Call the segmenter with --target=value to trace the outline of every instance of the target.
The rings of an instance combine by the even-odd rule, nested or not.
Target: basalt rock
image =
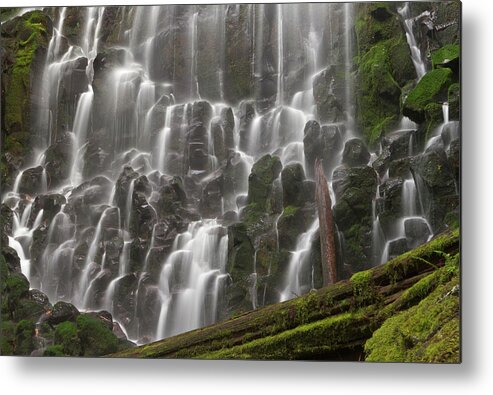
[[[359,166],[366,165],[370,159],[370,154],[367,148],[362,140],[354,138],[346,142],[343,153],[343,163],[351,167],[355,167]]]
[[[60,135],[55,143],[48,148],[45,153],[45,166],[48,178],[48,188],[55,188],[63,183],[70,177],[72,166],[71,162],[73,154],[74,148],[73,135],[65,132]]]

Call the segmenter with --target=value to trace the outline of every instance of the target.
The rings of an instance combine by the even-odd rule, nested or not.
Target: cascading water
[[[64,36],[67,8],[55,9],[56,23],[43,72],[43,95],[35,123],[41,132],[39,148],[45,150],[70,128],[72,153],[67,177],[56,185],[47,172],[46,153],[40,154],[41,176],[36,198],[23,191],[29,168],[19,172],[5,202],[14,199],[15,225],[8,243],[20,256],[23,273],[53,301],[64,300],[83,310],[107,309],[132,339],[144,343],[214,323],[225,316],[226,293],[232,285],[232,253],[238,240],[230,235],[231,227],[253,206],[248,200],[250,175],[255,162],[266,154],[277,155],[283,167],[299,164],[304,172],[303,194],[313,194],[313,163],[309,162],[305,140],[309,121],[319,121],[324,143],[330,141],[330,170],[326,171],[333,206],[337,196],[332,170],[343,167],[343,147],[359,134],[354,123],[353,44],[354,13],[352,4],[244,5],[127,7],[122,13],[125,17],[110,41],[105,19],[110,11],[103,7],[88,7],[76,41]],[[264,267],[265,254],[258,254],[266,239],[255,238],[250,266],[243,268],[248,296],[248,308],[257,308],[274,301],[291,299],[315,288],[317,270],[310,260],[319,229],[314,201],[303,208],[308,218],[293,238],[277,290],[269,282],[279,269],[273,260]],[[432,234],[423,206],[420,180],[409,174],[402,185],[402,210],[392,227],[392,234],[384,233],[379,211],[380,187],[373,200],[372,247],[375,265],[388,258],[389,244],[397,238],[415,242],[406,230],[424,223]],[[315,98],[317,84],[334,63],[342,67],[344,82],[337,90],[330,81],[328,94],[340,94],[341,115],[335,120],[325,120]],[[84,86],[74,94],[65,127],[58,122],[63,79],[82,64]],[[269,201],[270,218],[261,225],[270,226],[275,241],[267,240],[273,257],[281,256],[283,208]],[[450,120],[444,103],[444,123],[437,133],[445,147],[456,134],[455,123]],[[400,11],[405,23],[409,45],[417,49],[407,6]],[[425,70],[418,52],[412,52],[418,76]],[[397,133],[416,128],[409,120],[403,119]],[[411,133],[406,154],[410,157],[417,154]],[[280,176],[271,183],[278,192],[285,188]],[[34,234],[46,236],[41,249],[33,240]],[[342,233],[336,231],[341,251],[345,247]],[[232,21],[243,24],[240,39]],[[244,46],[232,46],[233,40],[240,40]],[[342,37],[340,48],[334,49],[338,37]]]
[[[411,51],[411,55],[418,79],[421,79],[426,72],[426,66],[423,60],[422,55],[417,43],[414,32],[415,18],[411,17],[410,12],[410,7],[409,2],[406,2],[404,6],[398,9],[398,11],[401,16],[402,17],[406,34],[406,38]]]

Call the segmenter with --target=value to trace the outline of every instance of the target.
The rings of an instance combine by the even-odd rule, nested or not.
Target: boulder
[[[303,138],[305,158],[307,165],[307,174],[313,178],[315,161],[317,158],[322,160],[322,164],[326,175],[330,174],[335,163],[337,154],[341,148],[342,144],[341,134],[338,125],[326,125],[321,127],[317,121],[309,121],[305,126]]]
[[[330,66],[313,78],[313,94],[316,106],[317,106],[317,114],[322,123],[333,123],[342,121],[344,118],[344,109],[340,102],[344,102],[344,98],[340,94],[336,97],[333,86],[336,79],[337,70],[335,66]]]
[[[365,165],[369,162],[370,158],[370,154],[366,146],[362,140],[355,138],[346,142],[343,153],[343,163],[351,167],[361,166]]]
[[[64,132],[59,135],[55,143],[50,146],[45,152],[45,159],[44,164],[48,177],[48,188],[55,188],[59,186],[69,178],[71,173],[74,148],[73,133]]]
[[[405,220],[404,225],[405,233],[409,248],[414,248],[428,241],[430,235],[431,235],[429,227],[427,223],[424,219],[420,218],[410,218]]]
[[[414,89],[410,92],[405,101],[403,107],[403,115],[409,118],[416,123],[421,123],[425,121],[426,106],[435,102],[442,102],[447,100],[448,93],[448,89],[452,82],[453,71],[448,68],[433,69],[423,76]]]
[[[305,176],[303,166],[299,163],[294,163],[286,165],[281,173],[283,207],[292,206],[298,207],[303,206],[305,199],[305,190],[304,186]]]
[[[18,185],[18,192],[22,194],[34,195],[38,193],[42,192],[44,181],[43,179],[44,175],[44,170],[42,166],[38,166],[36,167],[30,168],[23,171]]]
[[[261,158],[253,165],[251,173],[248,179],[248,204],[255,204],[257,209],[265,212],[269,207],[269,198],[271,197],[272,185],[275,179],[277,179],[282,169],[282,165],[280,159],[276,156],[266,155]]]
[[[66,321],[70,321],[75,322],[80,313],[76,307],[72,304],[60,301],[54,305],[50,316],[47,321],[51,325],[56,325],[62,322]]]

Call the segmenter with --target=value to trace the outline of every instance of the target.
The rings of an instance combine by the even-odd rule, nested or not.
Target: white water
[[[306,272],[312,273],[312,269],[308,270],[311,263],[309,259],[313,236],[319,230],[319,222],[317,218],[307,231],[301,234],[298,239],[296,247],[296,250],[291,253],[291,258],[289,264],[285,287],[281,293],[280,301],[288,300],[301,295],[309,291],[313,282],[311,277],[308,282],[306,279]]]
[[[225,271],[227,254],[227,235],[223,235],[222,227],[214,220],[204,220],[204,221],[192,223],[186,232],[178,235],[174,242],[173,251],[164,264],[160,275],[159,288],[161,292],[161,306],[156,333],[156,340],[178,333],[204,326],[215,322],[217,309],[217,295],[222,285],[227,276]],[[204,302],[212,297],[211,303]]]
[[[404,6],[397,10],[403,19],[406,35],[407,42],[410,48],[412,60],[417,74],[418,80],[422,78],[426,72],[426,66],[423,60],[422,55],[415,38],[414,32],[414,28],[415,20],[410,14],[410,7],[409,2],[406,2]]]

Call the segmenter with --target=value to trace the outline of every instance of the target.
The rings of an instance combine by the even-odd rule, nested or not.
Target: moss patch
[[[428,296],[417,305],[410,308],[387,319],[382,325],[365,344],[366,360],[377,362],[441,362],[458,363],[460,359],[459,308],[459,280],[457,274],[453,274],[452,279],[444,284],[440,285]],[[432,281],[437,281],[437,276],[431,276],[423,280],[408,291],[407,298],[412,294],[416,295],[427,291]]]
[[[448,68],[442,68],[429,71],[427,74],[426,73],[416,86],[409,94],[404,103],[403,114],[415,122],[420,123],[425,120],[426,106],[429,104],[447,100],[448,89],[452,82],[452,70]]]
[[[431,56],[433,68],[444,67],[442,66],[450,67],[449,64],[453,62],[458,62],[460,55],[460,49],[459,45],[455,44],[448,44],[433,52],[432,52]]]

